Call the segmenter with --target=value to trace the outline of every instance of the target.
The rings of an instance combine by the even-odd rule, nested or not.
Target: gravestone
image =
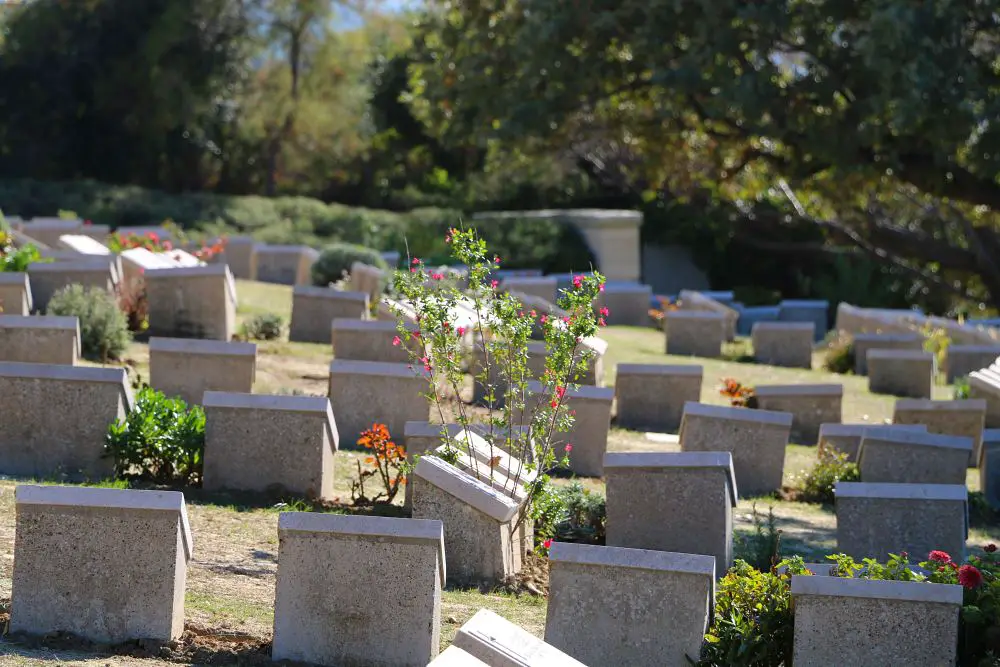
[[[60,250],[72,251],[78,255],[107,256],[111,256],[111,252],[108,247],[98,240],[89,236],[74,234],[68,234],[59,237],[56,247]]]
[[[349,290],[365,293],[369,296],[370,301],[374,301],[379,298],[383,291],[388,278],[385,272],[377,267],[356,261],[351,265],[348,283]]]
[[[410,477],[413,485],[412,506],[414,518],[440,520],[444,526],[445,552],[447,556],[451,580],[462,586],[479,584],[494,585],[517,573],[521,568],[520,538],[516,531],[519,503],[510,496],[439,458],[432,456],[422,456]]]
[[[0,418],[0,474],[46,479],[58,477],[74,481],[107,479],[113,472],[113,461],[105,455],[104,443],[109,425],[126,416],[133,406],[133,395],[124,369],[9,362],[0,362],[0,394],[3,398],[3,413],[17,418]]]
[[[557,281],[555,277],[544,277],[510,276],[503,280],[501,287],[504,291],[523,293],[538,298],[542,299],[551,304],[555,304],[557,300]]]
[[[751,336],[754,325],[758,323],[772,323],[778,321],[780,310],[779,306],[754,306],[750,307],[744,306],[739,308],[739,318],[737,322],[737,334],[745,336]]]
[[[942,401],[919,399],[898,399],[894,406],[893,423],[903,425],[924,424],[929,432],[971,438],[974,450],[970,453],[969,467],[974,467],[978,463],[987,406],[984,400],[973,399]]]
[[[723,330],[724,341],[734,341],[739,312],[734,308],[710,296],[711,292],[707,293],[688,290],[681,290],[678,296],[681,311],[711,312],[722,315],[724,319]],[[731,299],[733,294],[728,292],[723,294],[714,293],[718,296]]]
[[[869,387],[870,393],[879,393],[902,397],[921,398],[931,398],[935,368],[935,358],[932,353],[918,351],[883,349],[874,349],[867,352]]]
[[[150,368],[150,385],[168,396],[178,396],[190,405],[201,404],[204,391],[215,391],[251,393],[256,373],[256,345],[251,343],[169,338],[151,338],[149,342]]]
[[[1000,429],[986,429],[983,434],[983,443],[980,451],[979,472],[980,488],[988,504],[995,510],[1000,510]]]
[[[944,370],[948,384],[952,384],[957,380],[994,363],[1000,355],[1000,345],[949,345],[946,350],[945,366]]]
[[[72,284],[79,284],[86,288],[93,287],[113,293],[118,282],[118,275],[106,259],[99,258],[65,262],[45,263],[36,262],[29,265],[27,271],[30,281],[34,310],[43,313],[47,311],[49,302],[54,294]]]
[[[228,265],[234,279],[251,280],[257,280],[257,244],[253,238],[245,236],[230,236],[226,241],[219,263]]]
[[[688,657],[697,659],[707,627],[712,618],[716,566],[712,556],[557,542],[550,549],[550,590],[544,638],[547,643],[588,665],[628,665],[632,667],[686,665]]]
[[[196,267],[152,270],[145,272],[145,283],[149,313],[149,335],[159,337],[194,338],[227,341],[232,339],[236,324],[237,295],[234,278],[226,265],[215,264]]]
[[[957,561],[962,561],[968,532],[967,491],[965,485],[838,482],[835,487],[837,528],[837,549],[858,560],[870,557],[884,561],[890,553],[898,554],[902,551],[917,555],[927,554],[932,550],[942,550],[950,554]]]
[[[787,413],[745,408],[719,406],[690,402],[685,405],[679,437],[682,452],[731,452],[740,493],[747,497],[771,493],[781,489],[784,467],[785,451],[792,425],[793,416]]]
[[[847,455],[847,461],[856,463],[862,439],[867,432],[879,434],[898,432],[927,432],[927,427],[923,425],[902,425],[867,423],[857,424],[849,424],[833,423],[821,425],[818,438],[820,447],[831,447]]]
[[[339,318],[332,321],[331,334],[334,356],[338,359],[404,364],[411,363],[409,350],[418,351],[423,348],[419,339],[406,340],[399,334],[396,321],[382,320],[372,321]],[[419,331],[415,325],[407,325],[410,332]],[[394,344],[395,339],[399,339],[399,344]]]
[[[796,444],[807,445],[817,445],[820,426],[825,423],[836,423],[842,420],[843,384],[816,384],[814,385],[759,385],[755,387],[756,404],[759,409],[793,414],[793,420],[790,440]]]
[[[759,322],[753,325],[751,334],[755,362],[763,364],[786,367],[811,369],[814,336],[812,323],[790,322]]]
[[[935,484],[965,484],[968,463],[973,450],[972,438],[935,434],[937,433],[873,432],[869,431],[862,438],[858,462],[861,482],[870,483]]]
[[[257,245],[256,249],[257,265],[257,280],[264,282],[289,285],[312,285],[311,270],[313,265],[319,257],[318,251],[307,246],[297,245]]]
[[[676,432],[680,427],[685,403],[699,401],[703,379],[703,367],[699,365],[620,364],[616,368],[615,392],[617,403],[617,426],[633,430],[670,433]]]
[[[782,300],[779,305],[779,320],[784,322],[809,323],[814,324],[813,333],[815,341],[823,340],[829,329],[828,318],[829,302],[824,300]]]
[[[441,521],[318,513],[294,512],[280,514],[278,527],[279,545],[272,660],[290,660],[329,665],[381,665],[397,667],[423,667],[439,653],[441,598],[446,569]]]
[[[0,312],[7,315],[29,315],[33,309],[33,303],[31,289],[29,283],[28,274],[13,272],[0,272]]]
[[[733,510],[738,500],[731,453],[727,452],[692,452],[670,453],[637,452],[633,453],[607,453],[604,462],[607,503],[607,545],[612,546],[672,552],[705,554],[714,557],[718,575],[722,576],[733,562]]]
[[[580,349],[575,358],[581,360],[585,354],[588,358],[586,371],[573,377],[572,382],[580,384],[601,387],[604,383],[604,357],[607,351],[608,345],[604,339],[594,336],[582,340],[579,345]],[[528,358],[527,365],[532,378],[539,379],[543,377],[548,354],[546,344],[541,341],[528,341],[527,346]]]
[[[476,661],[491,667],[585,667],[581,663],[492,611],[481,608],[475,615],[459,628],[455,636],[452,646],[463,650]]]
[[[619,326],[635,326],[648,327],[651,323],[649,312],[652,305],[653,292],[650,286],[638,283],[606,283],[602,292],[598,295],[595,305],[598,310],[606,307],[610,312],[605,318],[608,325]]]
[[[852,346],[855,366],[854,371],[856,375],[862,376],[868,374],[867,352],[874,349],[887,350],[900,350],[923,351],[924,337],[918,334],[898,334],[858,333],[853,336]]]
[[[612,388],[581,386],[575,389],[568,388],[561,403],[570,411],[575,411],[575,419],[569,431],[556,434],[558,442],[554,445],[557,458],[561,458],[565,447],[569,444],[569,470],[577,476],[600,477],[603,473],[603,460],[606,452],[614,392]],[[525,407],[530,413],[539,402],[552,400],[540,383],[529,380]],[[516,423],[528,423],[527,416],[521,416]]]
[[[440,653],[432,662],[428,663],[427,667],[491,667],[486,663],[480,660],[463,650],[452,644]]]
[[[79,219],[45,218],[34,218],[24,222],[20,226],[20,231],[43,244],[50,247],[55,247],[62,235],[80,233],[83,227],[83,220]]]
[[[958,642],[959,616],[963,602],[962,586],[911,581],[888,581],[820,576],[792,576],[791,594],[794,605],[793,661],[795,665],[849,665],[863,667],[878,667],[886,665],[955,665]]]
[[[259,395],[206,391],[203,400],[206,418],[203,487],[207,490],[223,489],[261,491],[276,488],[310,498],[333,499],[334,461],[339,444],[337,426],[327,397]]]
[[[335,359],[330,366],[330,378],[329,395],[341,439],[341,446],[354,447],[362,432],[371,428],[374,423],[381,423],[385,425],[394,439],[402,439],[407,421],[427,421],[431,411],[424,393],[429,390],[428,377],[422,368],[405,364]]]
[[[361,292],[341,291],[325,287],[297,286],[293,290],[293,302],[289,337],[289,341],[331,344],[331,326],[334,319],[349,319],[364,320],[369,319],[370,307],[368,295]]]
[[[985,424],[986,428],[1000,428],[1000,363],[994,361],[991,365],[974,372],[969,377],[969,398],[982,400],[986,401],[986,407]]]
[[[16,529],[10,631],[38,635],[70,633],[96,643],[113,644],[142,639],[168,641],[179,638],[183,631],[186,572],[194,548],[181,492],[74,487],[19,485],[16,490]]]
[[[5,361],[50,364],[75,365],[81,354],[81,341],[78,317],[40,316],[32,316],[0,314],[0,361]]]
[[[666,353],[673,355],[718,358],[721,354],[721,347],[725,337],[725,317],[719,313],[704,311],[673,310],[664,313],[663,324],[666,337]]]

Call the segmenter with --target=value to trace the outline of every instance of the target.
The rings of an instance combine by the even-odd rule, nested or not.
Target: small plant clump
[[[284,329],[284,318],[279,315],[271,313],[266,313],[253,316],[242,325],[242,331],[243,337],[247,340],[259,340],[263,341],[276,340],[280,338]]]
[[[955,379],[953,390],[953,400],[965,400],[970,398],[970,381],[968,376]]]
[[[833,447],[824,445],[818,448],[816,465],[802,477],[800,489],[800,497],[802,501],[829,504],[834,502],[834,490],[837,482],[854,482],[860,479],[859,469],[856,463],[849,461],[849,455]]]
[[[14,246],[12,235],[0,228],[0,272],[13,272],[20,273],[25,272],[30,264],[42,261],[51,261],[42,259],[39,251],[34,245],[28,245],[18,248]]]
[[[46,311],[48,315],[67,316],[76,316],[79,320],[82,352],[84,356],[101,361],[121,358],[132,338],[129,328],[129,322],[124,312],[120,309],[116,298],[106,290],[96,287],[84,287],[75,283],[57,292],[50,300]]]
[[[547,479],[537,497],[532,516],[535,521],[535,550],[544,556],[553,541],[578,542],[597,544],[605,544],[606,502],[603,496],[587,489],[579,482],[574,482],[566,486],[555,486]]]
[[[825,342],[826,351],[823,363],[824,369],[832,373],[845,374],[850,374],[854,372],[855,362],[855,353],[852,337],[834,331]]]
[[[391,440],[389,430],[384,424],[374,423],[371,428],[362,432],[356,444],[371,452],[364,462],[373,468],[363,469],[360,461],[357,462],[358,479],[351,482],[352,501],[357,505],[391,504],[399,491],[406,484],[406,474],[411,470],[407,462],[405,449]],[[365,481],[376,476],[382,487],[373,497],[368,497],[365,488]]]

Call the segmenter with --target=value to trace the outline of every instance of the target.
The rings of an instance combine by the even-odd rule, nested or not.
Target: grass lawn
[[[22,666],[69,664],[85,666],[113,666],[201,664],[229,656],[233,659],[213,664],[263,664],[271,634],[277,554],[277,518],[284,506],[195,491],[186,494],[195,547],[188,573],[186,608],[187,627],[212,647],[198,659],[178,655],[168,659],[109,655],[98,650],[80,653],[75,647],[39,647],[0,641],[0,664]],[[613,385],[617,363],[701,364],[704,368],[703,403],[727,404],[718,391],[719,379],[730,376],[746,384],[835,382],[844,384],[843,422],[884,422],[891,417],[894,398],[869,394],[866,378],[718,360],[665,356],[663,334],[649,328],[615,327],[604,331],[610,346],[605,360],[606,384]],[[772,507],[785,551],[815,560],[835,550],[835,518],[832,508],[765,498],[741,500],[736,511],[737,536],[753,531],[752,507],[765,514]],[[260,343],[255,393],[299,392],[326,395],[331,346],[273,341]],[[489,608],[538,635],[543,632],[546,607],[545,598],[529,595],[483,594],[478,591],[448,590],[443,595],[443,647],[449,643],[458,627],[482,607]],[[238,281],[239,320],[269,311],[290,318],[291,287]],[[14,541],[14,480],[0,479],[0,612],[10,597]],[[667,451],[677,446],[648,439],[645,434],[612,428],[608,448],[617,451]],[[350,499],[350,483],[356,471],[357,452],[342,451],[337,454],[335,493],[345,502]],[[786,452],[785,478],[788,485],[815,460],[815,448],[789,445]],[[134,343],[129,349],[126,362],[148,380],[148,349],[144,343]],[[975,546],[1000,539],[1000,529],[974,527],[968,544]],[[950,398],[951,387],[935,387],[935,398]],[[978,490],[978,475],[971,470],[968,479],[969,491]],[[586,487],[603,492],[602,480],[584,480]],[[818,355],[813,367],[821,367]]]

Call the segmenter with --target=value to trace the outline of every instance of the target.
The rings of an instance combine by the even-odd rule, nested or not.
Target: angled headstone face
[[[495,667],[584,667],[582,663],[562,652],[490,610],[481,609],[457,631],[453,645],[463,650],[484,664]]]
[[[730,452],[682,452],[678,453],[610,453],[606,455],[604,465],[607,499],[607,545],[613,546],[683,553],[696,553],[714,556],[718,570],[721,577],[733,562],[733,511],[737,501],[736,481]]]
[[[154,336],[206,339],[224,341],[231,340],[235,330],[237,299],[234,279],[227,266],[222,263],[188,268],[150,270],[145,273],[145,284],[149,309],[149,335]]]
[[[754,354],[754,359],[757,363],[796,368],[811,368],[815,325],[810,322],[759,322],[754,324],[751,332]]]
[[[946,551],[957,561],[962,561],[968,534],[967,492],[965,485],[838,482],[835,489],[837,522],[837,549],[857,559],[871,557],[885,560],[889,554],[905,551],[911,554],[922,555],[936,549]]]
[[[207,391],[221,391],[241,393],[251,393],[255,379],[256,363],[256,344],[250,343],[170,338],[151,338],[149,342],[150,364],[150,385],[168,396],[179,396],[189,404],[201,404],[203,395]]]
[[[762,495],[781,489],[783,475],[785,454],[793,419],[789,413],[752,409],[709,405],[698,403],[686,403],[680,434],[681,449],[686,452],[708,452],[727,451],[732,454],[736,479],[739,484],[739,492],[745,496]]]
[[[979,399],[973,399],[942,401],[918,399],[900,399],[895,402],[893,418],[894,424],[907,425],[923,424],[930,433],[966,437],[972,440],[973,446],[968,467],[975,467],[978,463],[987,409],[987,401]]]
[[[57,245],[58,249],[68,250],[83,255],[107,256],[111,254],[109,248],[99,241],[89,236],[74,234],[68,234],[59,237]]]
[[[369,296],[362,292],[336,290],[328,287],[296,286],[293,291],[293,303],[289,339],[296,342],[331,343],[331,324],[336,319],[346,319],[365,320],[369,319]]]
[[[962,586],[921,582],[864,580],[825,576],[792,576],[791,588],[795,617],[793,660],[795,665],[905,665],[955,665],[958,642],[959,616],[963,601]],[[917,618],[922,619],[916,625],[911,620]]]
[[[32,312],[33,301],[27,273],[1,272],[0,277],[0,312],[7,315],[28,315]]]
[[[816,385],[759,385],[755,387],[755,397],[758,409],[789,413],[793,415],[793,421],[790,440],[796,444],[807,445],[817,444],[820,426],[825,423],[836,423],[842,420],[843,384],[818,384]]]
[[[17,519],[13,582],[11,631],[32,634],[71,633],[98,643],[116,644],[135,639],[171,640],[179,637],[183,631],[186,570],[194,548],[181,492],[22,485],[16,491]]]
[[[881,434],[887,432],[927,432],[926,425],[904,425],[869,423],[851,424],[832,423],[820,425],[819,433],[819,447],[831,447],[842,453],[846,454],[849,462],[857,462],[861,441],[866,433],[872,433]]]
[[[725,338],[726,319],[723,315],[715,312],[678,310],[665,312],[663,322],[666,339],[666,354],[715,358],[720,357],[722,344]]]
[[[904,397],[930,399],[936,365],[934,354],[927,352],[906,350],[874,349],[867,352],[869,392]]]
[[[652,288],[648,285],[633,283],[609,282],[598,296],[595,307],[599,310],[606,307],[610,312],[605,318],[609,325],[650,326],[649,312],[653,295]]]
[[[875,349],[923,351],[924,337],[918,334],[858,333],[854,335],[852,343],[855,361],[855,375],[868,375],[867,352]]]
[[[279,547],[272,656],[273,660],[293,660],[326,665],[388,665],[404,667],[423,667],[439,653],[441,592],[446,573],[442,522],[428,520],[312,513],[282,513],[279,518]]]
[[[47,310],[49,302],[54,294],[72,284],[79,284],[85,287],[94,287],[112,292],[120,279],[116,271],[106,258],[98,258],[49,263],[34,263],[28,266],[28,273],[32,290],[33,304],[35,311],[43,313]]]
[[[676,432],[680,427],[685,402],[699,401],[703,379],[703,366],[697,365],[619,364],[616,370],[615,391],[617,402],[617,425],[627,429],[668,433]]]
[[[0,361],[75,365],[81,356],[79,322],[77,317],[38,316],[29,316],[0,314]]]
[[[311,284],[311,270],[319,255],[318,251],[307,246],[271,245],[259,245],[256,249],[257,273],[257,281],[291,285],[306,285]]]
[[[1000,428],[1000,365],[997,360],[990,365],[974,372],[969,377],[969,398],[982,400],[986,401],[987,406],[985,420],[985,428]]]
[[[441,520],[445,528],[445,546],[452,580],[462,585],[483,584],[495,584],[519,571],[521,564],[519,553],[519,535],[514,531],[520,504],[505,493],[440,459],[432,456],[423,456],[419,461],[411,477],[413,485],[413,518]]]
[[[687,659],[699,656],[704,635],[712,616],[716,562],[711,556],[555,542],[550,549],[550,591],[545,630],[545,642],[587,665],[628,665],[638,667],[688,664]]]
[[[427,377],[422,368],[403,363],[391,363],[335,359],[330,366],[330,378],[329,395],[333,411],[337,418],[342,447],[353,448],[362,432],[371,428],[374,423],[383,423],[388,429],[391,437],[398,442],[404,438],[406,421],[427,421],[430,414],[430,408],[425,394],[429,388]]]
[[[682,290],[678,295],[681,311],[689,311],[712,312],[724,316],[723,335],[725,341],[732,341],[735,337],[736,325],[739,315],[738,311],[729,304],[721,301],[711,296],[712,292],[701,292],[689,290]],[[732,293],[714,293],[718,296],[727,297],[731,303]]]
[[[1000,355],[1000,344],[977,344],[975,345],[948,345],[946,352],[947,356],[944,364],[945,368],[946,379],[949,384],[953,383],[958,379],[966,376],[985,367],[989,367]]]
[[[339,436],[329,401],[326,397],[258,395],[207,391],[203,398],[206,420],[203,486],[207,489],[226,489],[262,491],[279,487],[291,493],[314,498],[333,499],[334,456],[338,448]]]
[[[104,443],[109,425],[126,416],[134,404],[125,369],[10,362],[0,362],[0,394],[3,398],[3,414],[18,415],[16,419],[0,419],[0,474],[14,475],[44,479],[59,476],[74,481],[107,479],[113,472],[112,460],[104,455]]]
[[[862,482],[877,483],[881,482],[915,484],[965,484],[968,462],[973,450],[973,442],[971,438],[926,433],[876,432],[867,432],[863,437],[859,453],[859,469]]]

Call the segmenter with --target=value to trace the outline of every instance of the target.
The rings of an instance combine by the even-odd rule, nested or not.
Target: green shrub
[[[773,571],[762,572],[742,560],[736,560],[734,567],[717,583],[713,622],[706,635],[699,660],[696,664],[702,667],[767,667],[791,664],[793,645],[793,612],[791,606],[790,583],[792,575],[807,574],[801,558],[796,557],[780,563]]]
[[[849,456],[833,447],[821,446],[817,453],[818,459],[816,465],[803,476],[800,489],[801,499],[807,502],[815,502],[829,504],[834,502],[834,489],[837,481],[851,482],[858,481],[860,477],[857,464],[848,460]]]
[[[11,246],[4,247],[4,233],[0,231],[0,272],[25,272],[30,264],[41,261],[52,261],[42,259],[39,251],[34,245],[29,245],[19,248],[14,248]]]
[[[761,516],[754,502],[752,506],[752,517],[753,531],[748,534],[740,534],[734,537],[734,557],[743,560],[759,571],[765,572],[772,568],[780,559],[781,545],[781,532],[777,527],[776,519],[773,510],[773,506],[769,506],[766,518]]]
[[[134,407],[127,417],[110,425],[106,436],[105,447],[107,455],[114,457],[116,478],[138,478],[158,483],[199,483],[202,475],[205,434],[205,413],[199,405],[189,407],[181,398],[167,398],[163,393],[146,386],[137,393]]]
[[[953,391],[953,399],[956,400],[970,399],[970,382],[968,376],[955,379]]]
[[[338,281],[348,274],[353,263],[360,262],[388,271],[388,266],[377,250],[358,245],[343,243],[334,243],[325,247],[312,268],[312,278],[314,285],[325,286]]]
[[[842,374],[854,373],[855,357],[853,341],[849,336],[832,332],[825,343],[826,351],[823,365],[824,369],[830,372]]]
[[[279,315],[271,313],[266,313],[253,316],[242,325],[242,331],[243,337],[247,340],[276,340],[280,338],[282,334],[284,326],[284,319]]]
[[[541,545],[547,540],[603,544],[605,540],[606,505],[604,497],[597,493],[587,490],[578,481],[565,486],[556,486],[547,481],[538,493],[532,506],[532,517],[535,522],[535,535],[536,545]]]
[[[102,289],[95,287],[86,288],[75,283],[55,293],[48,303],[47,315],[68,316],[75,316],[79,319],[82,351],[84,356],[103,361],[110,359],[119,359],[126,349],[131,340],[127,316],[119,307],[114,296]]]

